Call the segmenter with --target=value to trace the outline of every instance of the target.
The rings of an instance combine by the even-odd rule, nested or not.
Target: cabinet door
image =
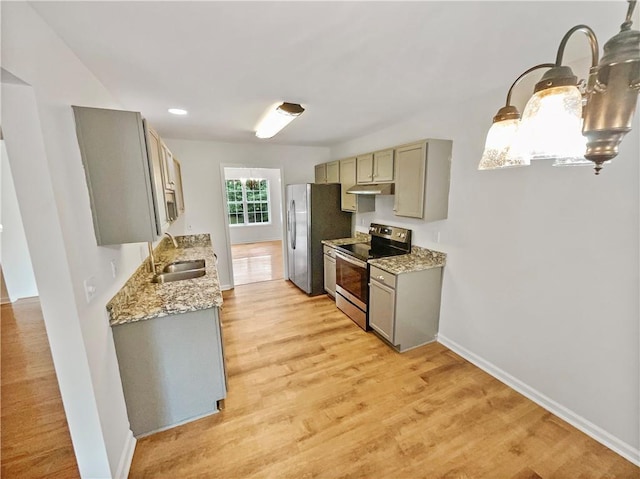
[[[409,217],[422,218],[424,210],[424,201],[426,170],[426,143],[422,142],[397,148],[395,152],[395,190],[394,209],[395,215]]]
[[[157,222],[160,228],[157,234],[162,235],[169,225],[169,217],[167,209],[163,176],[163,167],[161,141],[157,133],[152,128],[147,128],[147,146],[149,159],[152,165],[153,173],[152,181],[153,185],[153,190],[155,194],[157,213]]]
[[[340,161],[334,161],[326,164],[326,183],[340,183]]]
[[[342,197],[341,202],[342,210],[355,212],[357,205],[357,196],[353,194],[347,194],[346,192],[348,189],[356,184],[356,158],[350,158],[340,161],[340,172],[341,194]]]
[[[394,153],[393,148],[385,151],[375,152],[373,158],[373,182],[391,182],[394,178]]]
[[[324,288],[326,292],[335,298],[336,280],[336,260],[332,258],[326,254],[324,256]]]
[[[185,210],[184,201],[184,194],[182,181],[181,166],[179,161],[173,157],[174,165],[176,188],[176,203],[178,211],[181,215]]]
[[[357,157],[357,184],[367,183],[371,183],[373,180],[373,153]]]
[[[165,183],[165,189],[170,190],[175,190],[175,173],[174,166],[173,157],[171,152],[165,144],[161,140],[161,144],[163,167],[163,175]]]
[[[320,164],[315,166],[315,183],[319,183],[322,184],[327,183],[327,177],[326,164]]]
[[[158,235],[157,208],[153,187],[154,166],[148,154],[145,126],[139,112],[103,109],[73,106],[78,142],[87,182],[96,239],[98,245],[107,245],[155,241]]]
[[[395,336],[394,332],[395,324],[395,290],[372,280],[369,285],[370,286],[369,301],[369,325],[382,336],[394,345]]]

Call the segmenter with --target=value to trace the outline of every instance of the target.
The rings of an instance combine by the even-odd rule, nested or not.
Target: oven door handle
[[[337,251],[336,252],[336,258],[340,258],[339,259],[354,265],[362,268],[366,268],[368,264],[364,262],[354,258],[349,257]]]

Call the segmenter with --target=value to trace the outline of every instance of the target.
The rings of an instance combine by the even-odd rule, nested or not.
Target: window
[[[238,225],[261,224],[270,223],[268,180],[262,179],[231,179],[226,181],[226,190],[228,210],[228,220],[230,225]]]

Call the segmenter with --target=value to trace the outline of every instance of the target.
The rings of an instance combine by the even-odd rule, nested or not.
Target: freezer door
[[[287,211],[286,216],[287,227],[286,234],[287,254],[288,276],[291,281],[294,281],[295,277],[295,269],[294,240],[295,242],[294,227],[295,213],[293,197],[293,185],[287,185],[286,190]]]
[[[308,185],[304,184],[294,186],[294,216],[295,220],[293,225],[294,231],[293,231],[295,251],[294,252],[295,274],[295,284],[305,292],[310,293],[310,279],[309,254],[308,244],[309,224],[308,220],[309,216],[308,205]]]

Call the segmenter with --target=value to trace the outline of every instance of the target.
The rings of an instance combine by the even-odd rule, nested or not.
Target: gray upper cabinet
[[[328,183],[340,183],[340,161],[336,160],[331,162],[315,165],[315,183],[325,184]]]
[[[340,162],[341,161],[337,160],[332,162],[326,163],[326,183],[340,183]]]
[[[356,173],[357,168],[356,163],[356,158],[341,159],[340,161],[341,204],[342,210],[361,213],[366,212],[370,212],[375,210],[375,198],[372,196],[364,196],[346,193],[348,189],[355,185],[357,180]]]
[[[103,109],[73,106],[76,124],[76,130],[90,197],[95,233],[98,245],[105,245],[155,241],[163,232],[163,225],[167,224],[163,197],[160,192],[164,190],[163,176],[158,170],[160,166],[154,152],[159,152],[139,112]]]
[[[326,183],[326,164],[325,163],[321,164],[315,165],[315,183],[324,184]]]
[[[368,154],[360,155],[356,157],[357,175],[357,184],[369,183],[373,182],[373,152]]]
[[[185,212],[184,200],[184,195],[182,183],[182,178],[181,165],[179,161],[174,157],[173,157],[176,185],[176,202],[179,215]]]
[[[356,158],[348,158],[340,161],[340,172],[341,194],[341,202],[342,210],[355,212],[357,205],[357,196],[355,195],[346,193],[347,189],[355,185],[356,183]]]
[[[373,153],[373,182],[390,182],[394,180],[394,150],[392,149],[381,151]]]
[[[388,149],[381,151],[356,156],[357,168],[357,184],[375,183],[392,182],[394,179],[394,149]]]
[[[422,218],[426,221],[434,221],[446,219],[448,215],[448,205],[452,142],[448,140],[425,140],[395,148],[395,187],[394,210],[395,215],[407,217]]]
[[[168,213],[165,193],[163,176],[164,164],[162,146],[161,140],[156,132],[147,125],[147,150],[150,163],[151,163],[153,175],[152,182],[158,209],[159,219],[161,226],[161,230],[164,231],[168,228],[170,222],[170,218]]]

